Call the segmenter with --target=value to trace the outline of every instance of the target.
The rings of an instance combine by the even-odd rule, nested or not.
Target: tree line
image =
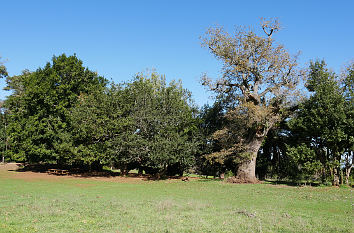
[[[82,61],[75,56],[57,55],[43,67],[32,72],[25,70],[21,75],[9,76],[4,65],[0,63],[0,76],[6,78],[6,90],[12,91],[1,106],[0,144],[5,160],[12,161],[52,164],[98,170],[105,165],[118,168],[123,175],[134,169],[157,177],[179,175],[189,171],[205,175],[222,176],[226,173],[233,174],[229,182],[255,182],[259,179],[272,178],[322,182],[337,185],[350,182],[354,147],[354,107],[353,98],[354,76],[354,64],[348,65],[343,73],[339,75],[331,71],[324,61],[313,61],[307,69],[300,69],[297,64],[297,56],[290,55],[285,48],[274,40],[274,35],[280,28],[277,21],[263,20],[261,24],[262,33],[252,29],[238,28],[232,36],[221,27],[210,28],[202,39],[202,43],[223,65],[221,78],[215,80],[203,75],[202,84],[215,93],[215,102],[210,106],[197,107],[191,98],[191,94],[178,80],[167,83],[165,77],[154,72],[138,74],[129,81],[117,84],[84,67]]]

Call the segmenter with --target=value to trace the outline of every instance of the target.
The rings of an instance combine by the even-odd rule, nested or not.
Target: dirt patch
[[[140,177],[132,177],[110,176],[98,176],[101,174],[90,174],[86,173],[71,175],[65,175],[61,176],[48,174],[48,173],[44,171],[40,172],[36,171],[27,171],[23,169],[23,164],[19,163],[9,163],[1,164],[0,162],[0,172],[3,177],[16,179],[20,179],[28,181],[38,181],[42,180],[49,181],[59,182],[63,180],[73,179],[86,180],[95,180],[106,181],[126,183],[132,183],[143,182],[144,178]]]
[[[127,176],[110,176],[106,174],[97,173],[86,173],[67,175],[55,175],[49,174],[43,170],[42,172],[36,171],[30,171],[22,169],[23,165],[19,163],[8,163],[6,164],[0,164],[0,171],[2,175],[9,178],[26,180],[27,181],[39,181],[43,180],[48,181],[59,182],[65,180],[73,179],[82,180],[90,180],[105,181],[123,183],[134,183],[151,182],[156,181],[150,177],[146,176],[140,177],[135,174],[130,174]],[[169,183],[178,182],[184,182],[192,180],[197,180],[200,178],[192,177],[194,178],[189,177],[187,180],[183,180],[179,177],[172,177],[168,179],[162,180],[160,181]],[[87,186],[86,184],[77,184],[82,187]]]
[[[9,178],[26,180],[27,181],[40,181],[42,180],[47,181],[60,182],[60,181],[73,179],[80,180],[93,180],[109,182],[128,183],[137,183],[156,182],[156,180],[152,180],[145,177],[139,177],[134,175],[130,176],[111,176],[109,177],[105,176],[99,177],[101,176],[83,176],[79,174],[75,175],[67,175],[61,176],[55,175],[51,175],[47,173],[34,172],[30,171],[19,171],[9,170],[4,172]],[[160,182],[172,183],[179,182],[184,182],[179,178],[171,178],[164,180],[160,180]],[[189,180],[198,180],[199,178],[190,177]],[[79,186],[84,186],[87,184],[79,184]]]
[[[44,172],[20,171],[16,171],[16,169],[12,169],[15,167],[9,167],[9,169],[2,171],[2,174],[9,178],[16,179],[20,179],[31,182],[40,181],[59,182],[65,180],[93,180],[109,182],[128,183],[136,183],[151,182],[155,182],[144,177],[130,176],[123,177],[121,176],[113,176],[109,177],[105,176],[99,177],[101,176],[89,176],[77,174],[78,175],[63,175],[65,176],[51,175]],[[177,179],[168,179],[167,182],[181,182],[181,180]]]
[[[8,171],[8,173],[11,173],[11,178],[18,179],[20,179],[28,181],[39,181],[41,180],[59,182],[65,180],[73,179],[82,180],[89,180],[108,181],[112,182],[129,183],[134,183],[143,182],[143,178],[129,177],[91,177],[76,175],[66,175],[64,176],[50,175],[46,173],[33,172],[29,171],[22,172],[12,171]]]

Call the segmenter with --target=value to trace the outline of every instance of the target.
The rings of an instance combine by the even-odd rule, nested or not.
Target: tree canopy
[[[167,84],[165,77],[153,72],[149,74],[139,74],[128,83],[107,85],[108,81],[104,78],[84,67],[81,60],[74,56],[62,55],[57,57],[53,57],[52,62],[34,72],[24,71],[21,75],[8,77],[6,89],[13,91],[4,103],[8,113],[9,123],[7,129],[10,140],[9,154],[13,160],[33,163],[44,163],[55,164],[59,166],[77,166],[89,169],[102,169],[103,165],[118,167],[123,175],[132,169],[138,169],[147,173],[158,176],[182,174],[194,164],[194,154],[198,151],[199,142],[197,122],[196,118],[197,110],[192,101],[190,92],[183,88],[180,82],[173,81]]]
[[[222,77],[214,81],[205,76],[202,80],[204,85],[217,93],[218,98],[227,104],[226,123],[223,129],[215,132],[214,137],[223,144],[223,149],[214,156],[233,156],[239,163],[236,176],[238,180],[246,182],[256,182],[255,169],[257,153],[265,137],[270,129],[283,118],[286,111],[295,97],[300,78],[300,74],[297,68],[296,56],[290,56],[283,46],[276,43],[272,36],[280,28],[278,22],[263,20],[261,26],[267,36],[260,36],[250,28],[237,28],[235,33],[232,37],[220,27],[210,28],[203,39],[202,45],[208,48],[213,55],[223,63]]]
[[[17,76],[7,77],[7,90],[12,90],[12,93],[5,102],[5,106],[8,110],[9,114],[9,123],[8,128],[11,144],[11,150],[12,156],[18,160],[33,162],[50,162],[65,163],[69,162],[71,152],[73,148],[71,141],[71,125],[69,113],[71,108],[77,103],[79,95],[90,93],[93,89],[102,88],[106,85],[106,80],[95,73],[82,66],[82,61],[75,56],[68,56],[64,55],[53,57],[52,63],[47,63],[44,68],[40,68],[34,72],[24,71],[22,75]]]
[[[77,56],[55,55],[51,61],[35,71],[24,70],[21,75],[9,76],[4,63],[0,61],[0,78],[6,78],[6,88],[10,94],[0,104],[0,149],[3,153],[2,160],[71,168],[78,168],[82,170],[102,170],[108,167],[119,169],[121,176],[136,168],[139,175],[148,174],[157,178],[179,175],[189,172],[223,178],[226,173],[230,182],[254,183],[261,179],[272,178],[310,182],[314,181],[336,185],[353,182],[352,172],[354,151],[354,63],[349,63],[340,75],[331,71],[324,61],[312,61],[307,69],[299,69],[296,55],[292,55],[274,38],[281,27],[277,20],[262,19],[259,30],[248,27],[237,27],[232,35],[220,27],[211,27],[202,38],[202,46],[208,49],[222,65],[221,76],[215,80],[203,74],[202,83],[208,90],[215,92],[215,103],[198,108],[194,103],[191,92],[183,87],[180,81],[167,82],[166,77],[155,72],[137,73],[132,79],[125,82],[115,83],[86,68]]]
[[[289,123],[293,136],[297,138],[296,147],[289,148],[289,154],[302,169],[308,169],[307,173],[320,173],[324,181],[327,177],[331,173],[333,184],[339,185],[339,176],[342,157],[346,153],[350,152],[353,144],[352,137],[353,107],[350,103],[351,100],[345,98],[345,90],[341,86],[341,81],[337,75],[329,70],[324,61],[311,62],[309,69],[307,83],[307,89],[313,94],[305,101],[301,104],[294,118]],[[347,81],[348,75],[344,80],[344,88]],[[298,161],[301,156],[303,157],[302,161]],[[308,151],[308,156],[304,151]]]
[[[102,164],[111,164],[120,169],[124,175],[130,170],[135,168],[150,174],[154,174],[159,176],[168,174],[173,175],[181,173],[193,165],[198,143],[195,136],[197,132],[194,114],[196,110],[192,104],[189,92],[181,87],[181,83],[175,82],[167,84],[165,78],[154,72],[149,75],[139,74],[130,82],[123,85],[113,85],[104,92],[99,92],[92,95],[82,97],[77,107],[72,110],[73,125],[77,140],[77,147],[81,154],[80,158],[89,161],[99,160]]]

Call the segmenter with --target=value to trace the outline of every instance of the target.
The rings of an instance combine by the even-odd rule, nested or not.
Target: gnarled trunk
[[[252,153],[251,155],[251,159],[245,161],[240,164],[239,164],[236,175],[236,179],[241,183],[257,183],[258,180],[257,179],[255,175],[256,160],[257,154],[258,153]]]
[[[339,186],[340,182],[339,177],[338,168],[333,168],[333,178],[332,185],[335,186]]]
[[[257,137],[252,140],[246,145],[246,153],[248,154],[248,158],[241,162],[238,167],[236,174],[236,180],[241,183],[257,183],[258,181],[255,174],[255,173],[257,154],[260,148],[263,141],[264,137],[259,138]]]

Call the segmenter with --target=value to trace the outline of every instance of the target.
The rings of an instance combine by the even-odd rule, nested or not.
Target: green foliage
[[[126,91],[123,90],[121,86],[112,84],[110,88],[97,90],[88,95],[79,95],[79,101],[75,107],[71,109],[70,117],[72,121],[73,138],[73,142],[75,146],[75,163],[80,164],[85,164],[89,165],[93,163],[99,163],[111,165],[115,160],[118,157],[117,154],[123,153],[122,145],[131,131],[132,125],[128,116],[131,110]]]
[[[213,135],[216,131],[222,129],[224,122],[224,110],[225,106],[222,105],[222,103],[216,101],[212,106],[206,105],[201,108],[199,115],[199,129],[202,137],[201,139],[203,143],[200,144],[200,151],[197,155],[196,160],[197,164],[196,168],[196,172],[200,174],[216,176],[222,173],[227,169],[233,169],[230,162],[230,159],[228,160],[220,156],[213,156],[213,153],[220,151],[222,148],[219,141],[214,138]]]
[[[235,174],[231,171],[227,171],[224,176],[224,179],[227,180],[229,178],[234,176]]]
[[[315,151],[304,144],[294,147],[289,147],[288,150],[287,154],[290,158],[293,165],[297,165],[294,167],[293,174],[288,174],[293,176],[291,177],[294,178],[298,180],[303,180],[301,179],[309,180],[311,176],[312,177],[319,172],[322,167],[321,163],[316,155]]]
[[[285,121],[283,121],[274,128],[270,130],[262,145],[261,149],[258,153],[257,160],[256,172],[260,179],[273,178],[279,178],[281,179],[286,177],[291,176],[293,170],[292,165],[289,161],[289,159],[286,155],[288,128],[287,130]]]
[[[25,70],[21,75],[8,77],[5,66],[0,63],[0,77],[6,77],[6,89],[12,92],[1,107],[0,118],[0,151],[5,155],[5,159],[25,162],[80,166],[98,170],[104,165],[116,167],[124,174],[133,169],[160,177],[166,175],[181,175],[191,167],[200,174],[217,176],[228,171],[239,173],[242,164],[256,157],[258,151],[257,173],[260,178],[271,177],[300,179],[322,178],[323,183],[331,178],[336,184],[336,177],[341,176],[348,183],[350,179],[354,152],[354,103],[353,97],[354,64],[348,65],[340,78],[328,69],[323,61],[311,62],[307,75],[306,85],[310,97],[289,111],[290,99],[295,93],[297,81],[296,58],[291,56],[269,36],[265,38],[256,35],[251,31],[239,31],[234,39],[218,28],[209,30],[204,42],[215,56],[224,62],[224,77],[214,82],[204,78],[205,84],[218,94],[216,102],[211,106],[204,106],[199,113],[193,103],[190,92],[182,87],[182,83],[173,81],[167,84],[165,77],[153,72],[149,74],[138,74],[128,83],[107,85],[107,80],[84,67],[78,57],[62,55],[53,58],[51,62],[33,72]],[[244,55],[258,53],[250,60],[244,60]],[[295,109],[295,115],[290,119],[285,118]],[[280,65],[279,69],[273,68],[276,63]],[[248,174],[251,181],[255,174]],[[231,58],[236,59],[239,63],[233,63]],[[259,54],[259,47],[265,52]],[[264,68],[269,71],[261,73]]]
[[[258,155],[257,174],[263,178],[267,177],[282,178],[297,180],[321,179],[322,184],[330,182],[338,185],[340,175],[342,182],[349,183],[350,174],[353,158],[353,125],[354,121],[352,91],[352,73],[353,65],[348,66],[341,78],[328,69],[324,61],[311,62],[308,70],[306,86],[309,92],[309,97],[301,102],[295,109],[295,114],[285,121],[278,124],[276,128],[270,131]]]
[[[198,144],[197,135],[198,134],[195,116],[196,109],[192,106],[191,94],[187,90],[183,89],[181,83],[172,81],[168,86],[166,83],[165,78],[154,73],[149,76],[141,74],[136,76],[131,83],[127,83],[127,88],[134,101],[131,116],[135,125],[134,132],[135,136],[132,141],[134,145],[129,150],[129,154],[135,155],[135,160],[150,173],[169,173],[170,175],[181,174],[188,168],[194,164],[194,154],[196,153]]]
[[[181,174],[194,164],[194,155],[198,148],[198,130],[196,117],[196,109],[193,105],[190,92],[182,88],[181,82],[173,82],[166,84],[165,78],[154,73],[149,76],[138,74],[130,83],[106,87],[107,81],[102,77],[82,66],[82,62],[75,56],[62,55],[58,57],[53,57],[52,62],[34,72],[24,71],[22,75],[7,78],[7,90],[13,91],[4,104],[9,113],[8,134],[10,138],[10,152],[12,159],[17,161],[55,163],[61,165],[78,165],[98,169],[105,165],[116,166],[120,168],[122,172],[126,172],[133,168],[145,169],[147,173],[172,175]]]
[[[90,93],[93,90],[105,86],[106,80],[95,73],[82,66],[82,62],[75,56],[68,56],[64,55],[53,57],[52,63],[47,63],[44,68],[40,68],[34,72],[24,71],[22,75],[7,78],[7,90],[13,91],[6,101],[5,106],[9,112],[9,121],[8,132],[11,144],[10,151],[13,159],[18,161],[37,162],[60,163],[70,163],[74,147],[71,138],[71,124],[69,116],[70,109],[78,102],[78,95]]]
[[[331,173],[334,180],[338,177],[340,169],[340,164],[343,155],[348,149],[350,139],[354,134],[347,129],[352,127],[350,122],[354,121],[351,111],[347,108],[352,108],[346,99],[343,90],[340,86],[340,82],[335,74],[328,70],[324,61],[311,62],[308,75],[307,87],[309,91],[313,93],[310,98],[304,101],[297,112],[295,117],[289,123],[292,135],[294,148],[289,150],[291,157],[298,158],[295,155],[301,152],[304,153],[301,163],[304,167],[307,162],[307,168],[304,169],[305,174],[308,174],[310,169],[315,169],[316,166],[312,168],[310,164],[317,164],[317,160],[321,163],[324,170],[322,173],[322,179],[325,180]],[[305,152],[305,146],[309,149]]]
[[[124,85],[113,85],[104,91],[96,92],[87,96],[80,96],[80,100],[75,108],[71,112],[71,117],[73,121],[74,137],[77,159],[84,163],[90,164],[94,161],[104,164],[117,166],[124,175],[130,170],[136,168],[140,170],[144,169],[146,173],[162,175],[168,174],[170,175],[181,174],[194,163],[194,156],[198,145],[196,120],[194,116],[195,109],[192,105],[190,94],[187,90],[183,89],[181,83],[171,82],[168,86],[164,77],[153,73],[149,76],[139,74],[130,82]]]
[[[5,64],[4,66],[2,61],[1,63],[1,56],[0,59],[0,78],[6,77],[8,75],[7,70],[5,66]]]

